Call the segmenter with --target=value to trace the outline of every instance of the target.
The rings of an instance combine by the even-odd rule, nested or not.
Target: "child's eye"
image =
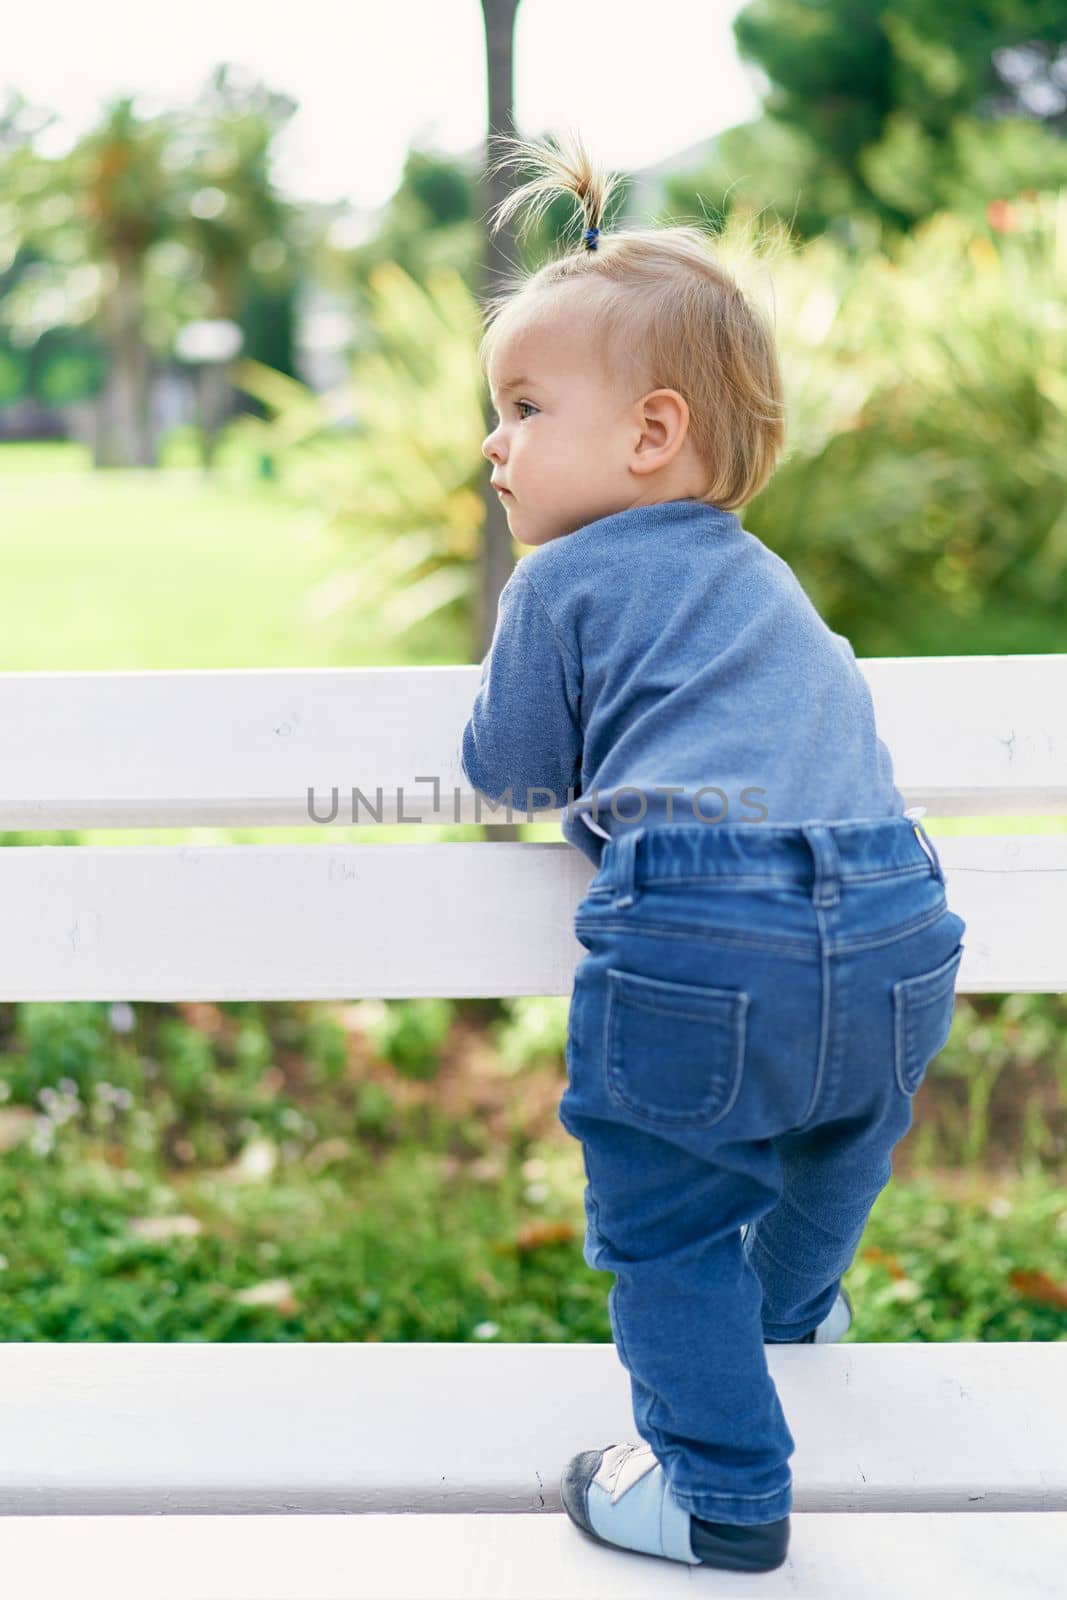
[[[522,400],[514,401],[515,407],[527,407],[532,411],[536,411],[536,408],[529,402]],[[499,414],[494,412],[497,427],[501,420]],[[521,417],[520,420],[526,420]]]

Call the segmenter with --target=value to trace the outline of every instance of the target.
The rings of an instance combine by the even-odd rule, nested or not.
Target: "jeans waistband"
[[[620,908],[633,903],[641,885],[658,880],[734,878],[788,883],[811,888],[813,903],[828,906],[838,903],[840,882],[912,874],[921,868],[944,884],[941,862],[922,824],[904,815],[892,818],[782,826],[759,824],[633,826],[616,834],[604,845],[598,877],[616,888]]]

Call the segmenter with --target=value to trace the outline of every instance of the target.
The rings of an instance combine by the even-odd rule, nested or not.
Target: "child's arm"
[[[520,561],[501,593],[493,639],[482,666],[481,684],[462,738],[462,767],[471,785],[495,804],[511,788],[510,806],[521,812],[566,808],[568,786],[579,792],[582,743],[580,720],[580,667],[558,637],[543,602]]]

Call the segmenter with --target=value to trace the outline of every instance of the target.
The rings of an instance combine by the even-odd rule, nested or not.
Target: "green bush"
[[[606,1298],[612,1275],[588,1269],[581,1255],[584,1222],[580,1149],[571,1141],[461,1167],[448,1154],[406,1144],[377,1159],[357,1143],[313,1175],[299,1153],[258,1179],[250,1170],[241,1182],[218,1173],[166,1175],[151,1157],[129,1166],[105,1162],[93,1138],[71,1123],[44,1154],[25,1141],[0,1162],[0,1340],[592,1340],[611,1340]],[[1060,1339],[1067,1337],[1067,1222],[1059,1186],[1036,1175],[1019,1184],[954,1197],[932,1180],[890,1184],[878,1199],[847,1281],[857,1310],[851,1340]]]
[[[518,997],[506,1002],[506,1017],[492,1026],[490,1035],[502,1065],[507,1072],[516,1073],[527,1067],[562,1058],[566,1046],[570,997],[547,996],[543,997]]]
[[[890,1184],[876,1203],[847,1282],[856,1305],[856,1340],[1062,1340],[1067,1338],[1067,1216],[1062,1189],[1037,1172],[1003,1195],[991,1190],[985,1199],[960,1199],[947,1196],[934,1179],[914,1179]]]
[[[409,1000],[387,1002],[382,1020],[368,1027],[368,1034],[381,1055],[405,1077],[424,1079],[433,1077],[439,1068],[441,1048],[450,1030],[454,1012],[453,1001],[436,998],[421,998]]]
[[[1060,266],[1067,217],[1066,192],[1016,203],[1009,229],[940,212],[884,251],[852,255],[826,236],[775,260],[773,305],[790,413],[787,458],[745,515],[746,525],[792,564],[826,620],[851,639],[859,655],[1061,650],[1067,574],[1067,282]]]

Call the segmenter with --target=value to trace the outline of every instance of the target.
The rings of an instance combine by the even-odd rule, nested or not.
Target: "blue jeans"
[[[949,1035],[965,922],[948,908],[940,860],[920,823],[898,818],[789,827],[737,824],[618,826],[575,914],[575,934],[588,953],[576,966],[567,1043],[568,1085],[560,1101],[559,1121],[582,1145],[586,1177],[586,1263],[615,1275],[607,1306],[618,1356],[630,1376],[635,1425],[662,1464],[675,1500],[695,1516],[744,1525],[775,1520],[791,1511],[793,1439],[767,1366],[764,1343],[797,1340],[827,1316],[860,1241],[872,1204],[891,1176],[890,1152],[912,1124],[912,1096]]]

